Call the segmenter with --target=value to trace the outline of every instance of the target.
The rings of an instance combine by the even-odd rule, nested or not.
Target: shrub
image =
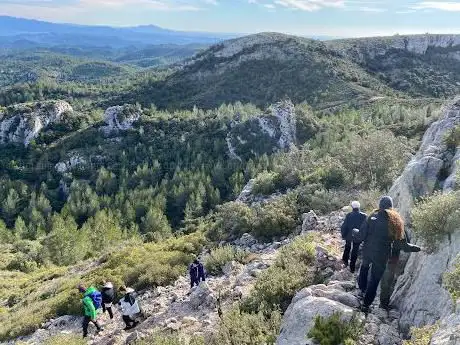
[[[326,318],[321,316],[316,316],[313,328],[308,333],[308,337],[312,338],[320,345],[338,345],[342,344],[347,345],[354,345],[358,339],[363,330],[363,322],[359,320],[357,314],[353,314],[350,320],[343,320],[341,313],[335,313]]]
[[[312,284],[314,280],[314,273],[312,269],[312,264],[314,260],[315,251],[311,235],[304,237],[299,237],[287,247],[283,248],[274,265],[265,271],[259,276],[249,297],[242,302],[242,309],[247,312],[259,312],[261,306],[265,306],[270,310],[274,310],[279,307],[282,312],[286,310],[297,291]]]
[[[252,234],[258,239],[271,241],[275,238],[277,238],[291,234],[297,226],[299,216],[295,195],[292,193],[263,205],[256,206],[255,210],[256,214],[256,218]]]
[[[420,328],[412,328],[411,331],[411,338],[412,339],[403,341],[403,345],[429,345],[434,334],[438,329],[440,327],[437,325],[430,325]]]
[[[215,335],[213,335],[209,342],[210,345],[232,345],[236,344],[253,345],[258,345],[262,344],[271,345],[275,344],[280,330],[281,322],[281,314],[277,310],[269,312],[247,313],[240,311],[237,307],[228,312],[224,313]]]
[[[450,150],[455,151],[458,146],[460,146],[460,126],[456,126],[449,131],[444,140],[446,145],[449,151]]]
[[[248,254],[247,252],[238,248],[234,247],[230,245],[219,247],[212,250],[210,254],[205,258],[204,264],[207,272],[211,274],[216,275],[221,274],[224,266],[231,261],[235,261],[243,263]]]
[[[248,206],[241,202],[228,202],[218,207],[215,216],[215,221],[208,232],[208,237],[213,240],[217,241],[234,239],[239,237],[245,233],[251,233],[255,219],[255,212]]]
[[[252,190],[252,193],[256,195],[258,194],[263,195],[269,195],[275,192],[277,188],[280,181],[280,177],[278,173],[274,172],[270,172],[264,171],[255,178]]]
[[[460,256],[459,256],[452,270],[448,272],[445,273],[443,279],[444,284],[449,291],[452,295],[453,299],[456,300],[460,297]]]
[[[434,251],[438,246],[446,237],[451,235],[458,227],[460,220],[460,209],[459,205],[460,199],[460,192],[445,193],[447,194],[436,193],[430,197],[424,198],[420,201],[412,211],[412,221],[415,233],[423,240],[428,250]]]

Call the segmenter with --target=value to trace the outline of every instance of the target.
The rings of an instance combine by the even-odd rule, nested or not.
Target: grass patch
[[[454,301],[455,301],[460,298],[460,256],[459,256],[456,261],[451,271],[445,273],[443,279],[444,284],[451,294]]]
[[[430,325],[420,328],[412,328],[411,331],[411,338],[412,339],[403,341],[403,345],[429,345],[434,334],[435,334],[439,327],[438,325]]]

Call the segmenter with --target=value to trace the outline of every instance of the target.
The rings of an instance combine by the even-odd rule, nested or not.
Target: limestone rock
[[[314,211],[311,211],[307,213],[302,215],[303,222],[302,225],[302,234],[315,230],[318,224],[318,217],[315,213]]]
[[[197,287],[195,287],[192,291],[190,295],[190,300],[189,302],[192,308],[197,309],[202,306],[212,307],[216,304],[216,299],[211,290],[207,285],[206,283],[202,283]]]
[[[446,107],[443,112],[443,117],[439,120],[432,124],[424,135],[420,149],[416,155],[407,166],[402,174],[396,181],[389,193],[393,198],[396,206],[406,220],[409,220],[410,212],[416,198],[427,194],[431,194],[438,183],[445,182],[437,180],[443,167],[455,167],[459,155],[452,161],[446,163],[446,147],[444,140],[449,130],[460,124],[460,98],[451,105]],[[449,184],[453,183],[450,180]]]
[[[127,105],[123,106],[116,106],[108,108],[105,112],[104,119],[106,126],[102,128],[104,132],[108,134],[114,132],[127,130],[132,128],[134,123],[140,119],[141,110],[131,105]]]
[[[62,116],[68,112],[73,112],[72,108],[67,102],[61,101],[53,101],[30,104],[21,104],[13,106],[12,110],[5,113],[0,113],[0,144],[15,143],[21,143],[26,147],[35,139],[39,136],[40,132],[44,130],[52,124],[57,123],[61,120]]]

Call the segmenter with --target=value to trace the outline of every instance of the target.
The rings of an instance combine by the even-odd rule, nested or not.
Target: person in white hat
[[[350,270],[353,274],[355,271],[355,267],[358,256],[358,254],[360,243],[353,241],[353,229],[360,229],[361,226],[366,219],[367,215],[360,211],[360,203],[357,201],[352,201],[351,203],[352,211],[346,215],[345,219],[342,225],[341,230],[342,239],[346,241],[345,247],[342,259],[343,263],[347,266],[349,265]]]
[[[124,296],[119,302],[121,309],[123,321],[124,321],[126,326],[124,330],[128,330],[136,327],[139,322],[136,320],[137,316],[141,314],[141,310],[137,300],[135,290],[129,287],[123,287],[119,290],[126,293]]]

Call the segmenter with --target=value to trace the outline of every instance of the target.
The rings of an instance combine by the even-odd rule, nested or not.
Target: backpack
[[[102,294],[98,291],[97,290],[88,295],[91,299],[93,303],[96,310],[101,308],[102,306]]]

